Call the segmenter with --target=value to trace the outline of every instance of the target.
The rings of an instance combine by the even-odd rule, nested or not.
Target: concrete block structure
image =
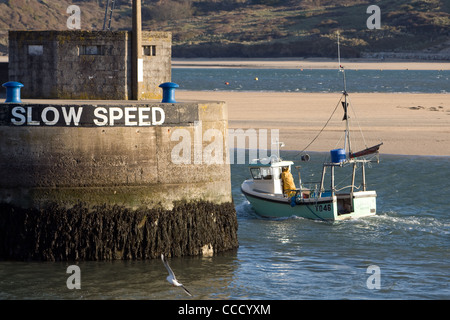
[[[171,83],[171,34],[163,32],[141,32],[135,18],[133,31],[10,31],[8,81],[21,83],[21,100],[8,100],[0,104],[0,259],[59,261],[134,259],[159,258],[163,252],[166,256],[209,255],[238,247],[236,213],[232,199],[230,166],[228,162],[228,109],[224,102],[210,101],[177,102],[164,99],[161,84]],[[132,1],[138,19],[140,1]]]
[[[170,104],[157,102],[119,103],[112,101],[103,104],[79,103],[71,101],[47,100],[47,103],[6,103],[0,105],[0,167],[0,202],[6,202],[25,208],[38,208],[52,202],[62,207],[70,207],[81,199],[91,206],[104,204],[124,206],[131,209],[159,206],[171,210],[175,201],[199,199],[216,203],[231,202],[230,167],[226,160],[228,147],[227,134],[227,110],[225,102],[187,102]],[[210,139],[216,142],[215,150],[218,156],[209,157]]]
[[[116,100],[132,100],[132,76],[131,31],[85,31],[72,30],[68,31],[9,31],[9,81],[17,81],[24,84],[22,98],[65,99]],[[171,80],[171,33],[163,32],[144,31],[141,33],[142,41],[139,68],[137,77],[140,83],[139,90],[139,100],[148,99],[161,99],[162,92],[158,85]]]
[[[169,256],[194,255],[207,255],[238,247],[237,219],[231,193],[230,166],[227,162],[228,142],[227,138],[228,118],[225,102],[204,101],[171,103],[106,101],[102,103],[50,100],[35,102],[31,100],[20,103],[0,103],[0,221],[0,259],[73,260],[98,260],[158,258],[162,252]]]

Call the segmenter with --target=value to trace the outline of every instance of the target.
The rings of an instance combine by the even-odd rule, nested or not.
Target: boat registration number
[[[319,205],[315,205],[315,210],[319,212],[326,211],[332,211],[332,208],[331,204],[317,204]]]

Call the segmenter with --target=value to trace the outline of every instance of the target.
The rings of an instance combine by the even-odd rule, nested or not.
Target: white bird
[[[171,284],[174,286],[180,287],[190,296],[192,296],[192,294],[177,280],[175,275],[170,267],[163,254],[161,254],[161,258],[164,265],[168,271],[169,272],[169,276],[166,277],[166,280]]]

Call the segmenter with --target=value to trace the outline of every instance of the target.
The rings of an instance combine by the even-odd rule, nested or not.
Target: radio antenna
[[[338,58],[339,70],[341,70],[342,66],[341,67],[340,52],[340,43],[339,32],[337,32],[337,36],[338,52]]]
[[[344,68],[341,63],[340,45],[340,36],[339,32],[337,32],[337,36],[338,52],[338,57],[339,71],[343,73],[343,83],[344,93],[346,93],[346,82]]]

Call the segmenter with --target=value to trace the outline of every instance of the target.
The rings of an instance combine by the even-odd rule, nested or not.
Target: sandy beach
[[[380,153],[392,154],[450,156],[450,94],[371,93],[356,93],[349,96],[350,106],[350,123],[353,129],[352,136],[355,142],[351,149],[355,151],[383,142]],[[227,102],[230,129],[279,129],[280,141],[285,142],[285,149],[302,151],[320,132],[338,104],[341,97],[341,93],[304,93],[201,91],[186,91],[178,90],[176,100],[217,100]],[[338,69],[338,59],[281,59],[172,59],[172,66],[187,68],[261,68]],[[341,59],[341,65],[346,69],[415,70],[450,70],[450,63],[446,61],[426,61],[363,59]],[[327,151],[342,146],[335,143],[344,135],[343,108],[339,105],[332,119],[314,143],[309,146],[307,151]]]
[[[172,68],[254,68],[297,69],[338,69],[339,64],[337,59],[321,58],[286,58],[248,59],[236,58],[220,59],[192,58],[188,59],[176,58],[172,58]],[[342,59],[341,64],[345,69],[358,70],[429,70],[450,70],[450,61],[417,61],[393,59],[379,60],[381,59]],[[0,62],[7,62],[9,57],[0,55]]]
[[[354,93],[349,96],[350,108],[350,123],[353,129],[352,134],[355,142],[351,150],[358,151],[376,144],[384,142],[379,152],[389,154],[421,155],[450,156],[450,94],[368,93]],[[285,150],[303,150],[318,134],[335,110],[333,117],[315,142],[306,151],[327,151],[343,145],[343,139],[338,146],[337,141],[343,137],[344,126],[342,105],[338,105],[341,93],[308,93],[197,91],[185,91],[179,90],[176,94],[177,101],[198,100],[226,101],[228,107],[229,129],[279,129],[279,139],[285,143]]]
[[[240,58],[218,59],[207,59],[203,58],[195,59],[186,59],[174,58],[172,61],[172,68],[258,68],[291,69],[338,69],[339,64],[337,59],[317,58],[310,58],[306,59],[300,58],[290,58],[244,59]],[[450,61],[417,61],[393,59],[387,59],[383,60],[377,59],[342,59],[341,64],[343,68],[351,70],[444,70],[450,70]]]
[[[450,156],[450,94],[369,93],[354,93],[349,96],[351,109],[350,117],[355,143],[351,148],[355,151],[383,142],[380,152],[393,154]],[[225,101],[228,107],[229,129],[279,129],[279,140],[284,142],[286,150],[302,150],[316,137],[327,121],[341,98],[341,93],[299,93],[262,92],[197,91],[176,90],[176,101],[203,100]],[[172,59],[173,68],[183,67],[234,68],[313,68],[337,69],[337,60],[328,59]],[[360,59],[344,60],[340,62],[346,69],[437,70],[450,70],[450,62],[438,62],[420,61],[412,62],[408,60],[386,61]],[[336,142],[342,135],[344,127],[342,106],[338,106],[332,119],[315,142],[306,151],[328,151],[337,147]]]

